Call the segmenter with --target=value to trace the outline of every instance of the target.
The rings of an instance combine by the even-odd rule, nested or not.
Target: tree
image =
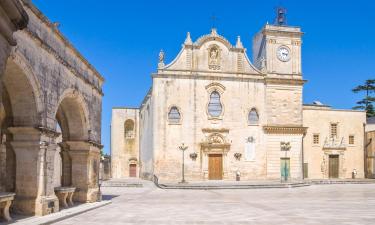
[[[370,117],[375,116],[375,111],[373,103],[375,102],[375,97],[371,95],[374,93],[375,93],[375,79],[370,79],[365,81],[364,85],[360,85],[356,87],[353,89],[351,90],[355,93],[365,92],[365,97],[361,100],[356,103],[358,105],[354,107],[353,108],[353,109],[360,110],[366,110],[367,117]]]

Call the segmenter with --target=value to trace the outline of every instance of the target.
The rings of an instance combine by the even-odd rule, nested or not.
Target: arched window
[[[259,122],[259,116],[257,111],[254,107],[253,109],[251,109],[248,115],[248,123],[252,125],[257,125]]]
[[[210,116],[215,117],[219,117],[222,113],[222,106],[220,98],[221,98],[219,93],[217,91],[213,91],[210,96],[210,98],[208,106],[208,112]]]
[[[125,121],[125,126],[124,124],[125,130],[125,137],[126,139],[130,139],[134,138],[134,121],[130,119],[129,119]]]
[[[171,123],[180,123],[181,119],[181,115],[178,108],[175,106],[174,106],[170,108],[170,110],[168,114],[168,121]]]

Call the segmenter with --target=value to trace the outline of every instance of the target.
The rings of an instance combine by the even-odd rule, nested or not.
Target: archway
[[[4,191],[16,193],[16,198],[14,204],[16,211],[26,214],[36,213],[37,209],[35,202],[36,198],[41,193],[40,189],[46,186],[40,183],[40,179],[44,175],[38,173],[40,168],[44,169],[46,164],[41,165],[40,162],[44,161],[39,153],[41,151],[40,144],[40,132],[36,127],[41,127],[41,108],[39,91],[40,89],[37,84],[36,78],[31,71],[24,67],[20,60],[14,56],[8,59],[5,71],[1,79],[1,84],[2,88],[1,92],[0,117],[0,136],[1,140],[0,153],[0,182],[0,188]],[[47,193],[44,188],[44,194],[47,195]]]
[[[90,130],[89,115],[84,98],[76,90],[67,90],[61,97],[56,113],[56,121],[61,128],[61,141],[59,145],[61,149],[62,175],[61,186],[72,186],[77,188],[74,198],[75,201],[86,202],[96,201],[98,197],[98,180],[100,156],[100,151],[98,147],[94,146],[90,139]]]

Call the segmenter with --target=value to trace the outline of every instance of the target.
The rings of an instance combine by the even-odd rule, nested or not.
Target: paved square
[[[57,223],[61,225],[86,224],[166,224],[174,225],[181,224],[187,225],[200,224],[216,225],[221,224],[255,224],[259,225],[282,224],[348,224],[375,224],[375,184],[319,185],[299,188],[285,189],[220,190],[165,190],[156,188],[149,184],[142,188],[118,188],[111,187],[103,188],[104,198],[111,198],[114,203]]]

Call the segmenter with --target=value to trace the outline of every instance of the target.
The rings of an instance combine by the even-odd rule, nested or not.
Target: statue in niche
[[[216,70],[220,70],[220,49],[216,46],[212,47],[211,47],[209,51],[209,69]]]

